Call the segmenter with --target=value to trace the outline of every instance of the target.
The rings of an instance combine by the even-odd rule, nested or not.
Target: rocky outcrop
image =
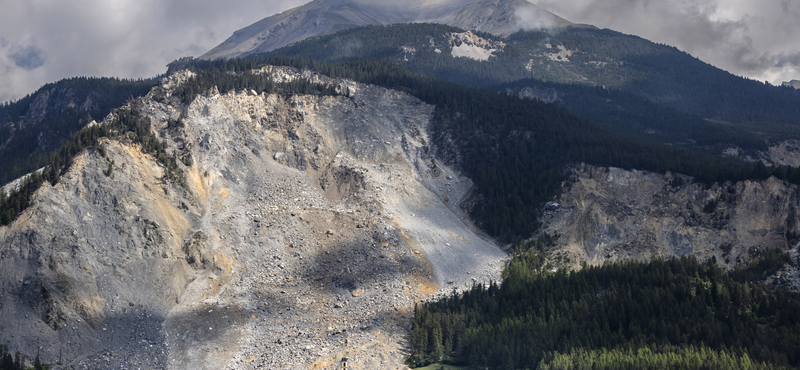
[[[796,167],[800,166],[800,140],[786,140],[770,147],[766,151],[761,153],[760,158],[762,161],[769,165],[788,166]]]
[[[713,185],[709,187],[693,182],[691,178],[677,174],[660,174],[583,165],[574,169],[571,184],[557,202],[548,203],[544,211],[544,232],[559,235],[556,259],[566,264],[578,267],[579,263],[599,264],[604,262],[631,259],[643,260],[658,256],[662,257],[693,255],[702,261],[714,258],[720,265],[731,267],[741,261],[746,261],[766,249],[779,248],[786,250],[797,244],[800,233],[797,211],[800,206],[797,187],[773,178],[761,182],[749,181]]]
[[[220,95],[215,88],[185,106],[170,96],[172,88],[192,77],[191,73],[177,73],[146,97],[128,106],[150,117],[153,130],[173,154],[188,160],[178,163],[184,175],[183,183],[169,181],[162,164],[125,140],[103,140],[104,151],[89,150],[81,154],[56,186],[46,185],[35,194],[32,206],[13,224],[0,228],[0,340],[13,348],[39,350],[44,361],[68,368],[342,368],[401,368],[414,303],[440,292],[498,278],[506,254],[472,227],[458,205],[470,193],[471,181],[435,159],[428,134],[434,108],[404,93],[284,68],[267,67],[256,73],[269,73],[276,83],[303,77],[319,83],[334,84],[342,96],[267,95],[244,90]]]
[[[270,51],[310,37],[328,34],[344,29],[357,26],[420,22],[445,24],[468,30],[476,30],[506,36],[523,29],[533,29],[570,26],[571,23],[540,8],[526,0],[476,0],[412,1],[392,4],[362,0],[316,0],[305,5],[264,19],[236,32],[224,42],[200,57],[207,59],[232,58],[254,53]]]

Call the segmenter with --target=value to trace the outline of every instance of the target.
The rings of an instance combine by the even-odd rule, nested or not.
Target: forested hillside
[[[502,284],[476,285],[469,291],[416,307],[409,364],[420,365],[441,361],[478,368],[503,369],[758,369],[798,368],[800,364],[800,321],[796,314],[800,307],[797,295],[767,288],[756,282],[790,261],[787,253],[775,250],[731,272],[725,272],[712,263],[702,264],[693,258],[659,259],[648,262],[629,261],[584,268],[576,272],[547,272],[552,268],[544,263],[549,240],[541,239],[516,248],[514,259],[505,271]]]
[[[800,91],[741,78],[716,68],[672,47],[656,44],[635,36],[591,28],[569,28],[556,32],[521,32],[504,39],[488,34],[479,34],[483,39],[506,44],[486,61],[451,56],[453,43],[448,35],[464,31],[449,26],[426,24],[404,24],[398,25],[360,27],[306,40],[285,48],[273,51],[269,55],[286,55],[332,62],[370,58],[390,61],[410,70],[468,86],[504,90],[505,84],[543,88],[556,93],[554,100],[582,117],[599,123],[618,133],[634,137],[650,135],[654,141],[718,150],[717,145],[734,145],[747,149],[762,149],[768,143],[800,137],[797,119],[800,115]],[[711,148],[690,140],[714,144]],[[713,132],[721,134],[715,139]]]
[[[70,135],[79,130],[93,119],[101,120],[113,109],[119,107],[130,97],[145,95],[156,83],[158,79],[138,80],[125,80],[113,78],[87,78],[82,77],[68,79],[45,85],[36,92],[17,101],[3,103],[0,107],[0,183],[6,183],[43,166],[48,160],[50,155],[61,146]]]

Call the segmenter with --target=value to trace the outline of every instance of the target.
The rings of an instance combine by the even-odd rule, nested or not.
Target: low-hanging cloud
[[[540,6],[575,23],[586,23],[644,37],[653,41],[675,46],[709,63],[738,75],[773,83],[800,78],[800,2],[793,0],[675,0],[671,1],[655,0],[530,0]]]
[[[184,56],[199,56],[223,41],[235,31],[268,16],[303,4],[309,0],[236,0],[226,1],[168,0],[44,0],[31,1],[0,0],[0,76],[0,102],[14,100],[33,92],[43,84],[74,76],[112,76],[126,78],[152,77],[165,72],[167,63]]]
[[[514,15],[516,18],[517,23],[526,30],[535,30],[553,27],[556,25],[551,17],[536,8],[530,7],[516,7]]]

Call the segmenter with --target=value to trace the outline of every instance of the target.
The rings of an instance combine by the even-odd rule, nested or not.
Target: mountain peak
[[[315,0],[305,5],[271,16],[235,32],[229,39],[200,57],[205,59],[232,58],[254,53],[273,50],[307,38],[331,33],[344,29],[358,26],[421,22],[428,23],[441,23],[469,30],[476,30],[503,36],[509,35],[520,30],[569,26],[573,24],[524,0],[416,0],[399,3],[386,1],[346,0]]]

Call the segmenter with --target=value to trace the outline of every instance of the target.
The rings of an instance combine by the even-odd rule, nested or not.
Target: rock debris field
[[[458,205],[470,195],[471,181],[436,159],[429,134],[434,108],[404,93],[284,68],[262,68],[278,83],[303,76],[317,82],[336,85],[344,94],[337,96],[273,95],[242,91],[221,94],[215,90],[199,96],[187,107],[168,97],[172,88],[191,76],[190,72],[175,73],[157,90],[167,97],[155,98],[155,91],[131,106],[148,116],[169,151],[193,158],[179,164],[185,175],[185,185],[163,181],[164,169],[135,146],[105,139],[106,157],[92,150],[81,155],[63,182],[38,192],[35,204],[15,223],[0,230],[5,240],[25,240],[12,248],[3,245],[3,265],[21,266],[3,272],[4,283],[19,285],[31,281],[48,293],[21,303],[3,297],[2,318],[23,322],[9,344],[40,344],[44,360],[67,368],[280,369],[400,369],[403,365],[414,304],[441,294],[498,278],[507,254],[473,227]],[[112,160],[113,174],[103,174]],[[169,125],[179,119],[182,128]]]

